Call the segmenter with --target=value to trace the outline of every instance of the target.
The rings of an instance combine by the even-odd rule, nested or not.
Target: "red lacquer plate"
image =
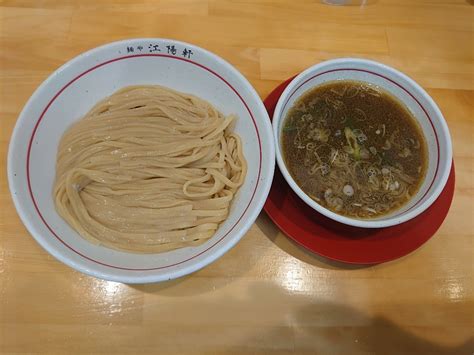
[[[424,212],[410,221],[392,227],[376,229],[368,229],[349,226],[334,221],[320,214],[304,203],[291,189],[277,167],[269,196],[263,208],[272,220],[286,235],[305,248],[324,257],[337,261],[354,264],[375,264],[390,261],[404,256],[415,250],[432,237],[441,225],[447,215],[453,198],[455,182],[455,172],[453,163],[449,178],[443,191],[436,201]],[[291,78],[277,87],[264,101],[266,108],[271,118],[280,95],[292,79]]]

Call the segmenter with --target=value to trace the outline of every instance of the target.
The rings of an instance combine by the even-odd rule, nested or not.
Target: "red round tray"
[[[276,167],[275,175],[269,195],[264,207],[266,212],[274,223],[289,237],[302,246],[313,252],[333,260],[354,264],[376,264],[396,259],[406,255],[418,248],[434,235],[446,217],[451,204],[454,192],[455,178],[454,163],[453,163],[448,181],[442,193],[429,209],[410,221],[392,227],[376,229],[368,229],[349,226],[334,221],[315,211],[300,199],[292,190]],[[265,99],[264,103],[271,118],[280,95],[292,79],[292,78],[281,84]]]

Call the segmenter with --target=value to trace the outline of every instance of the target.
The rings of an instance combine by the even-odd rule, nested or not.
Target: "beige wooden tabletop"
[[[0,265],[0,353],[208,353],[425,354],[472,354],[474,350],[473,220],[474,168],[474,7],[469,0],[369,0],[365,6],[328,6],[317,0],[284,1],[126,0],[0,0]],[[262,99],[283,80],[324,59],[348,56],[371,58],[396,67],[411,76],[427,89],[443,111],[452,134],[456,167],[456,192],[449,215],[435,236],[418,250],[399,260],[371,267],[347,267],[310,254],[287,239],[263,212],[251,229],[238,245],[216,262],[190,276],[160,284],[133,286],[88,277],[58,262],[38,245],[22,225],[11,202],[6,175],[6,155],[12,130],[23,105],[39,84],[55,69],[81,52],[107,42],[132,37],[165,37],[191,42],[215,52],[237,67],[257,89]]]

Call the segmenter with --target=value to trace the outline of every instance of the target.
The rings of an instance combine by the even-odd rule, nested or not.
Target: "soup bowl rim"
[[[452,144],[447,124],[438,106],[425,90],[417,83],[405,74],[387,65],[371,60],[347,57],[328,60],[318,63],[306,69],[292,79],[281,95],[274,110],[272,121],[277,164],[284,178],[291,188],[306,204],[317,212],[337,222],[356,227],[369,228],[382,228],[397,225],[411,220],[429,208],[442,192],[448,179],[451,168],[452,154]],[[425,101],[433,112],[432,118],[436,120],[439,125],[438,129],[433,128],[437,134],[442,136],[445,144],[440,147],[447,156],[447,161],[444,165],[440,166],[439,177],[434,181],[434,185],[429,190],[429,194],[425,200],[410,210],[402,214],[397,214],[381,217],[384,219],[359,219],[342,215],[325,208],[310,197],[302,190],[290,174],[283,157],[280,137],[283,124],[279,123],[286,118],[283,116],[285,107],[291,95],[295,94],[295,89],[304,82],[309,75],[325,72],[342,65],[348,69],[356,69],[361,66],[368,67],[376,73],[385,73],[409,83],[416,94],[422,96]],[[308,90],[295,95],[295,101]],[[349,77],[344,79],[351,80]]]

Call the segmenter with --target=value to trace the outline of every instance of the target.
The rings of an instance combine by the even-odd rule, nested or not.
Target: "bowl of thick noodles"
[[[272,120],[278,165],[287,182],[300,198],[316,211],[338,222],[358,227],[373,228],[388,227],[408,221],[426,210],[442,192],[450,173],[452,158],[451,140],[447,124],[437,105],[421,86],[404,74],[383,64],[363,59],[341,58],[316,64],[295,77],[283,92],[277,104]]]
[[[258,94],[237,69],[219,57],[194,45],[167,39],[136,39],[107,44],[80,55],[56,70],[34,93],[20,114],[11,140],[8,159],[8,174],[11,193],[18,213],[30,233],[42,247],[62,262],[84,273],[109,280],[131,283],[157,282],[179,277],[198,270],[220,257],[243,237],[261,211],[272,181],[274,165],[274,143],[268,116]]]

